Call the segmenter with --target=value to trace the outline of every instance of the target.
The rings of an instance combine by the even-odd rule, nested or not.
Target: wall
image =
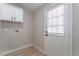
[[[72,27],[73,25],[72,30],[73,28],[72,32],[73,30],[72,35],[72,55],[75,56],[79,56],[79,4],[78,3],[74,3],[73,6],[73,23]]]
[[[24,22],[23,23],[9,22],[1,22],[1,32],[0,30],[1,34],[0,35],[1,35],[0,40],[2,40],[2,47],[1,52],[9,51],[10,50],[24,46],[32,43],[32,14],[26,9],[24,9],[24,15],[23,16],[24,20],[23,18]],[[18,31],[20,32],[15,32],[16,29],[20,30]]]
[[[33,40],[34,44],[35,45],[39,47],[39,48],[44,49],[44,8],[42,6],[41,8],[34,12],[33,15],[33,35],[34,33],[33,38],[34,42]]]

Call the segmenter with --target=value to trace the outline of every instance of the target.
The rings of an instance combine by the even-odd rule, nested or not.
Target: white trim
[[[26,48],[27,48],[33,45],[34,44],[29,44],[24,46],[11,50],[7,51],[2,53],[1,56],[3,56],[9,53],[20,50]]]
[[[72,56],[72,22],[73,18],[72,20],[73,12],[73,6],[74,5],[70,4],[71,8],[71,20],[70,18],[71,23],[70,26],[71,24],[71,29],[70,40],[70,56]]]
[[[44,54],[46,54],[45,50],[44,50],[40,48],[36,45],[32,45]]]
[[[59,36],[64,37],[65,36],[64,33],[48,33],[48,35]]]

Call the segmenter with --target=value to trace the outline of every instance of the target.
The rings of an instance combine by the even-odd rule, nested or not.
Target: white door
[[[71,42],[71,4],[55,4],[53,7],[53,5],[50,7],[45,9],[46,13],[45,11],[46,18],[45,16],[45,38],[44,45],[47,55],[52,56],[65,56],[70,55],[71,51],[70,52],[71,48],[70,50],[71,46],[69,45],[71,45],[70,40]]]

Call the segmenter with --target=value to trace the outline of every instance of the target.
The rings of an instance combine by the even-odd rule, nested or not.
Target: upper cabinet
[[[19,8],[18,10],[19,14],[18,12],[19,15],[17,21],[19,21],[23,22],[23,9]]]
[[[13,10],[12,6],[11,6],[7,4],[2,4],[2,20],[8,21],[12,21],[13,19],[12,20],[13,14],[12,15],[13,11]],[[15,11],[15,10],[14,9],[14,11]]]
[[[1,7],[1,20],[4,21],[8,21],[19,22],[23,22],[23,9],[13,6],[9,4],[2,4],[0,5]]]

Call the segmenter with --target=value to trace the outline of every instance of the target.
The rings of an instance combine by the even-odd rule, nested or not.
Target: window
[[[62,5],[60,6],[55,8],[50,10],[50,11],[47,12],[47,25],[48,29],[47,29],[49,33],[62,34],[64,34],[64,5]]]

